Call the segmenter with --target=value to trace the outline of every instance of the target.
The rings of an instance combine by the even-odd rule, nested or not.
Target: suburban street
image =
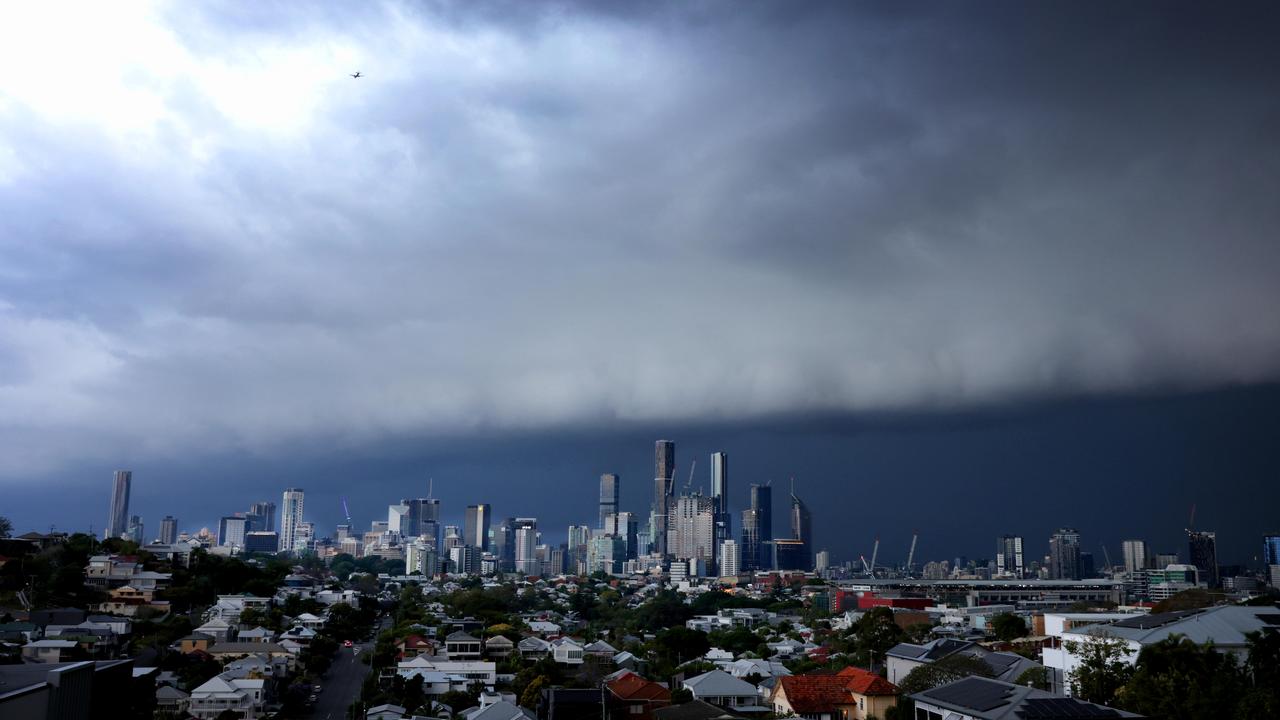
[[[361,657],[372,652],[377,635],[389,625],[389,618],[384,617],[379,620],[373,636],[370,640],[356,644],[353,648],[340,648],[322,684],[323,688],[309,717],[318,720],[341,720],[345,718],[348,707],[359,698],[361,687],[370,667],[362,662]]]

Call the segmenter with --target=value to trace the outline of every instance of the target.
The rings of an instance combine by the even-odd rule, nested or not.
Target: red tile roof
[[[626,701],[670,701],[671,697],[670,691],[657,683],[648,680],[632,672],[626,672],[606,684],[611,693],[620,699]]]
[[[852,692],[865,696],[880,695],[895,695],[899,691],[895,685],[879,675],[856,667],[847,667],[839,672],[837,676],[847,679],[846,688]]]
[[[849,704],[853,701],[846,687],[847,680],[837,675],[796,675],[780,677],[778,683],[793,711],[798,714],[831,713],[836,705]]]

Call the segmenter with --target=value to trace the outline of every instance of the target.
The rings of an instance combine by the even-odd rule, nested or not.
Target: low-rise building
[[[854,667],[848,667],[833,675],[795,675],[779,677],[768,700],[776,716],[796,715],[809,720],[865,720],[870,717],[883,718],[891,707],[896,705],[898,690],[894,685],[877,674]]]
[[[188,700],[188,713],[199,720],[213,720],[229,710],[244,720],[254,720],[262,716],[265,703],[265,679],[230,678],[220,675],[212,678],[192,691]]]
[[[992,679],[973,676],[912,695],[916,720],[1020,720],[1026,718],[1136,718],[1141,716],[1100,705],[1057,696],[1049,692]]]
[[[685,680],[682,684],[683,688],[690,691],[694,698],[719,706],[731,709],[736,708],[753,708],[759,706],[759,694],[756,687],[750,683],[735,677],[721,670],[714,670]]]

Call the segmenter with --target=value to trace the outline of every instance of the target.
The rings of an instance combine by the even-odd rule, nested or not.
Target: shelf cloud
[[[908,5],[564,4],[283,5],[59,7],[39,2],[0,25],[0,310],[0,483],[80,460],[232,448],[261,452],[308,437],[358,444],[393,437],[639,421],[735,420],[774,414],[943,409],[1055,397],[1269,382],[1280,375],[1280,49],[1274,5]]]

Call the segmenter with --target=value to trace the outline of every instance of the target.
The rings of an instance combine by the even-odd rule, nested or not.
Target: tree
[[[671,703],[675,705],[687,703],[693,700],[693,696],[692,691],[684,687],[680,687],[671,691]]]
[[[1124,709],[1155,717],[1167,718],[1171,720],[1228,716],[1245,691],[1246,682],[1233,654],[1219,652],[1210,644],[1199,645],[1185,637],[1174,636],[1144,647],[1138,657],[1132,677],[1117,694],[1117,705]]]
[[[1097,635],[1090,641],[1069,641],[1064,644],[1068,651],[1080,657],[1080,663],[1069,673],[1068,680],[1071,684],[1073,696],[1089,702],[1106,705],[1112,705],[1116,695],[1133,674],[1133,668],[1126,660],[1129,650],[1127,643],[1121,639],[1106,635]]]
[[[1152,614],[1204,608],[1212,606],[1218,598],[1222,597],[1221,592],[1216,595],[1203,588],[1191,588],[1175,594],[1155,604],[1151,610]]]
[[[549,679],[544,675],[539,675],[529,682],[519,697],[519,705],[528,708],[536,708],[540,701],[542,689],[549,684]]]
[[[910,695],[928,690],[969,676],[992,677],[994,673],[990,665],[979,657],[963,653],[954,653],[935,662],[917,667],[907,674],[898,685],[900,693],[897,708],[894,717],[910,719],[914,716],[913,703],[910,699]]]
[[[991,618],[991,626],[996,638],[1003,641],[1010,641],[1024,636],[1028,633],[1025,621],[1021,618],[1011,613],[1001,613]]]
[[[653,649],[660,659],[671,665],[675,665],[704,656],[711,646],[706,633],[681,626],[668,628],[658,633],[653,642]]]
[[[856,637],[855,646],[859,652],[866,653],[873,663],[883,663],[886,651],[902,640],[904,632],[895,622],[892,610],[886,607],[876,607],[869,610],[854,626]]]
[[[1022,672],[1015,680],[1015,684],[1048,691],[1050,687],[1047,668],[1043,667],[1032,667]]]
[[[12,531],[12,522],[6,517],[0,515],[0,539],[6,539],[11,537]]]

